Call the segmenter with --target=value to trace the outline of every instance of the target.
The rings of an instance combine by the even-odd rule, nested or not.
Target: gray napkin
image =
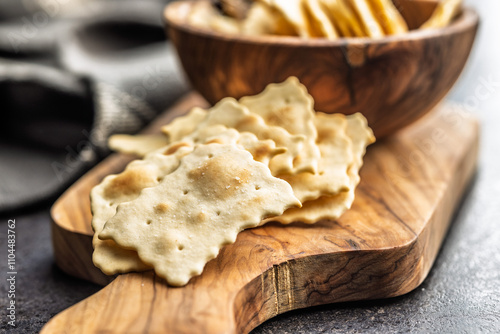
[[[38,27],[39,38],[27,38],[13,48],[12,36],[22,36],[24,18],[33,18],[36,13],[40,13],[40,6],[17,8],[0,23],[0,212],[24,209],[39,203],[51,201],[87,170],[107,154],[106,141],[111,133],[136,133],[187,90],[172,48],[165,39],[161,18],[164,3],[159,1],[91,1],[78,10],[62,8],[42,26]]]

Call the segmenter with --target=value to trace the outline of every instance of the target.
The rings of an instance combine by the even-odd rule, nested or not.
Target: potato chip
[[[239,33],[241,29],[239,21],[234,18],[226,16],[221,15],[211,3],[207,1],[198,1],[193,4],[192,9],[190,13],[187,18],[188,23],[199,28],[210,29],[218,32],[231,34],[235,34]]]
[[[297,34],[294,27],[286,20],[282,13],[271,7],[267,3],[259,2],[254,2],[251,7],[247,15],[246,19],[242,21],[242,27],[241,25],[242,34],[247,35],[268,35],[268,34],[293,36]]]
[[[254,113],[262,117],[266,123],[272,126],[281,127],[293,135],[305,135],[304,145],[300,154],[295,156],[292,169],[288,171],[284,171],[285,174],[294,174],[303,172],[316,173],[320,154],[319,150],[315,142],[317,137],[316,127],[314,125],[314,117],[315,113],[313,107],[314,102],[312,97],[308,93],[304,85],[302,85],[296,77],[290,77],[284,82],[277,84],[270,84],[265,88],[263,92],[257,95],[244,97],[239,100],[240,103],[248,108],[250,112]],[[273,172],[273,175],[280,175]]]
[[[192,25],[196,27],[210,29],[211,28],[209,23],[212,18],[218,14],[216,10],[209,1],[198,1],[193,4],[191,11],[187,17],[187,22]]]
[[[305,8],[303,0],[259,0],[278,10],[287,20],[294,28],[298,35],[305,38],[318,36],[317,32],[313,28],[310,21],[307,16],[306,8]]]
[[[369,0],[373,12],[378,21],[381,25],[387,35],[391,35],[404,33],[408,31],[408,26],[404,19],[391,0]]]
[[[207,1],[199,1],[193,5],[192,13],[188,17],[188,22],[193,25],[225,33],[241,33],[245,35],[276,35],[299,36],[305,38],[311,38],[322,37],[330,39],[335,39],[339,37],[363,37],[380,38],[388,35],[403,34],[409,30],[408,25],[392,0],[264,0],[252,1],[242,0],[240,6],[233,1],[222,1],[222,10],[230,15],[223,15],[218,11]],[[437,28],[446,26],[460,11],[461,0],[442,0],[431,18],[421,26],[421,29]]]
[[[108,145],[110,149],[121,153],[130,154],[136,155],[140,157],[144,157],[148,153],[155,150],[167,145],[169,141],[164,135],[131,135],[117,134],[111,136],[108,141]]]
[[[241,230],[257,226],[264,218],[280,214],[287,208],[300,206],[300,202],[294,197],[290,184],[272,176],[268,168],[259,162],[255,162],[249,153],[232,145],[209,144],[199,146],[190,154],[182,158],[180,166],[172,173],[166,176],[158,186],[144,189],[136,199],[119,205],[115,216],[107,222],[99,236],[102,239],[111,239],[124,248],[136,250],[141,260],[145,263],[152,265],[159,276],[165,278],[169,284],[178,286],[186,284],[190,278],[201,273],[206,263],[217,255],[220,249],[226,244],[233,243]]]
[[[373,12],[368,3],[364,0],[349,0],[348,3],[351,7],[357,16],[366,35],[366,36],[374,38],[380,38],[384,36],[384,32],[381,26],[375,17]]]
[[[330,20],[328,16],[320,3],[320,0],[307,0],[303,3],[305,3],[306,8],[310,14],[311,19],[313,20],[314,24],[317,28],[314,30],[319,30],[322,36],[332,39],[338,38],[339,36],[334,25]]]
[[[460,13],[462,0],[443,0],[439,2],[437,7],[431,16],[427,21],[423,23],[420,29],[428,29],[441,28],[446,26]]]
[[[225,15],[239,19],[243,19],[247,17],[248,13],[253,2],[252,0],[217,0],[216,4],[219,6],[221,10]]]
[[[236,19],[220,15],[216,15],[218,16],[214,16],[209,22],[209,25],[213,30],[218,32],[232,34],[236,34],[240,33],[241,29],[240,23]]]
[[[347,116],[347,127],[346,129],[348,137],[351,138],[352,146],[353,159],[348,171],[350,182],[349,191],[341,192],[333,196],[324,196],[312,201],[305,202],[301,208],[294,208],[288,209],[285,213],[280,216],[267,219],[260,224],[264,224],[271,221],[277,221],[284,224],[288,224],[294,222],[302,222],[310,224],[317,222],[324,219],[334,220],[339,218],[344,212],[350,208],[354,200],[356,187],[359,182],[359,170],[362,165],[365,152],[367,146],[375,141],[372,130],[368,126],[366,120],[361,114],[358,113],[353,115]]]
[[[322,5],[327,9],[327,13],[330,17],[332,21],[339,31],[342,36],[349,37],[359,37],[366,36],[359,22],[355,15],[350,8],[345,2],[345,0],[321,0]]]

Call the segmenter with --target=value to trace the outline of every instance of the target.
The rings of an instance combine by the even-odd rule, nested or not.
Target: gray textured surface
[[[472,106],[477,101],[477,111],[470,111],[482,120],[482,144],[479,170],[476,178],[456,215],[440,253],[428,277],[418,289],[404,296],[388,300],[330,305],[292,312],[276,317],[254,330],[254,334],[271,333],[459,333],[500,332],[500,175],[499,133],[500,129],[500,44],[497,39],[500,29],[500,2],[496,0],[487,0],[472,4],[481,12],[482,23],[479,37],[468,67],[448,98]],[[98,290],[97,286],[66,276],[55,267],[52,256],[49,215],[47,207],[33,213],[22,213],[0,218],[0,247],[1,251],[0,270],[3,279],[0,288],[0,333],[9,330],[5,317],[6,285],[4,280],[6,269],[6,224],[8,218],[15,218],[17,223],[17,243],[18,273],[17,277],[18,327],[11,333],[32,333],[38,331],[52,316]],[[485,81],[494,82],[488,86]]]

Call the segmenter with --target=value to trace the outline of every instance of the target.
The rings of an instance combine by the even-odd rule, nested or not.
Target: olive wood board
[[[125,274],[108,278],[92,265],[90,191],[105,175],[120,172],[133,157],[120,154],[112,155],[85,175],[63,194],[52,208],[52,235],[56,261],[59,267],[68,274],[107,286],[98,292],[55,316],[41,329],[43,333],[247,333],[267,319],[290,310],[329,303],[386,298],[402,295],[416,288],[426,277],[436,257],[453,215],[476,169],[479,139],[479,123],[455,106],[441,104],[421,120],[396,134],[369,147],[361,173],[361,179],[352,208],[336,221],[320,221],[313,225],[294,223],[286,226],[272,223],[240,233],[235,243],[224,247],[216,258],[207,264],[202,275],[194,278],[184,287],[171,287],[151,272]],[[206,106],[206,102],[197,94],[191,93],[157,119],[146,132],[158,132],[160,126],[194,106]]]

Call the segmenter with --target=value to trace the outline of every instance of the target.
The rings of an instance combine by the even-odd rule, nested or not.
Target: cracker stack
[[[336,219],[349,209],[353,201],[366,146],[375,141],[363,115],[326,114],[314,111],[312,98],[296,78],[292,77],[282,83],[269,85],[261,94],[240,99],[225,98],[209,110],[197,108],[162,128],[163,135],[149,136],[113,136],[109,145],[118,151],[138,154],[142,159],[131,162],[122,173],[108,176],[91,191],[93,217],[92,225],[95,232],[93,262],[106,274],[112,274],[153,269],[170,284],[179,286],[187,284],[190,278],[200,274],[208,261],[216,256],[223,245],[235,242],[238,232],[272,221],[277,221],[285,224],[296,222],[314,223],[323,219]]]

